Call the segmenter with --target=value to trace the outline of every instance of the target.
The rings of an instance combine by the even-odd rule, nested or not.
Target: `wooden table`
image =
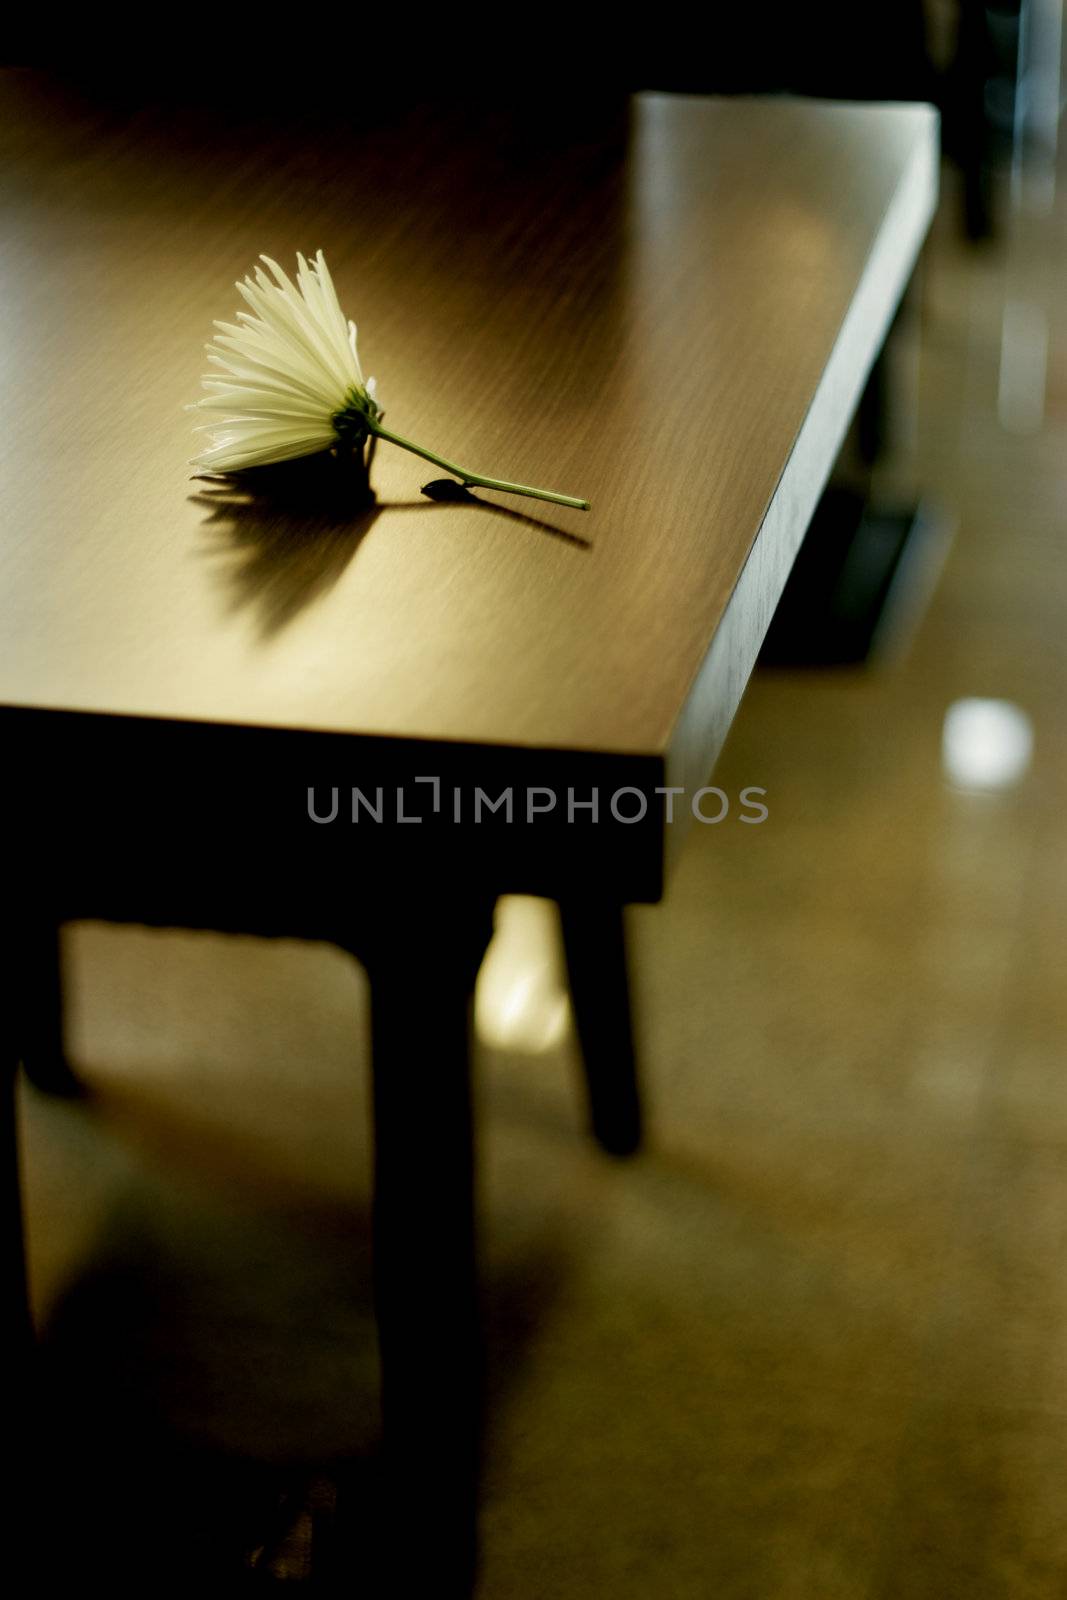
[[[920,248],[936,196],[936,116],[928,108],[654,96],[543,108],[372,106],[361,122],[290,127],[171,104],[98,103],[86,87],[15,72],[2,85],[5,322],[0,670],[7,844],[25,873],[25,893],[6,909],[9,1066],[22,1055],[42,1082],[63,1076],[55,930],[81,916],[333,938],[366,961],[372,983],[376,1135],[376,1263],[395,1572],[461,1594],[472,1581],[478,1372],[467,1037],[468,1001],[499,892],[543,893],[563,905],[595,1127],[609,1149],[633,1149],[641,1129],[628,1035],[621,906],[655,899],[714,765],[799,544]],[[419,494],[432,469],[384,444],[373,465],[374,507],[356,506],[328,457],[246,494],[189,481],[190,417],[213,318],[233,314],[234,283],[264,250],[283,262],[323,246],[393,427],[475,467],[589,497],[589,515],[487,494],[469,503],[433,503]],[[494,799],[510,787],[514,811],[472,816],[477,788]],[[351,821],[352,787],[384,808]]]

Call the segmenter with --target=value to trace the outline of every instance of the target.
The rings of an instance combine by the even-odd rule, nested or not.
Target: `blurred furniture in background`
[[[683,42],[659,38],[636,65],[642,84],[681,93],[787,94],[834,99],[934,102],[942,111],[944,152],[960,171],[961,223],[971,240],[987,239],[1002,225],[994,178],[1017,158],[1024,141],[1041,154],[1049,172],[1054,162],[1062,100],[1063,0],[877,0],[860,7],[843,0],[810,0],[802,5],[775,0],[751,9],[721,8],[687,27]]]
[[[1033,172],[1030,187],[1051,196],[1061,106],[1062,0],[883,0],[859,8],[839,0],[814,0],[808,4],[770,4],[749,12],[719,11],[697,26],[684,51],[668,42],[653,46],[644,82],[679,93],[782,94],[864,101],[933,101],[942,109],[944,151],[959,171],[960,218],[966,236],[974,242],[990,239],[1009,226],[1001,176],[1009,172],[1012,196],[1017,196],[1025,158]],[[950,540],[949,520],[939,507],[872,494],[870,474],[915,398],[900,391],[891,360],[882,358],[871,376],[850,442],[851,450],[815,515],[760,658],[766,666],[853,666],[897,646],[902,630],[914,623]]]

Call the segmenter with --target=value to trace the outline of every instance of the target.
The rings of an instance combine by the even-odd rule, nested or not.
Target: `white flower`
[[[344,318],[321,249],[311,264],[299,253],[296,286],[274,261],[261,256],[274,280],[260,267],[235,286],[250,309],[237,312],[237,323],[216,322],[217,338],[206,349],[215,371],[202,379],[207,396],[190,408],[212,413],[220,420],[204,425],[213,443],[191,463],[199,470],[220,473],[267,465],[327,450],[342,441],[361,446],[369,424],[381,414],[374,398],[374,379],[364,380],[358,357],[355,325]]]
[[[217,337],[206,349],[215,371],[202,379],[207,396],[188,408],[214,413],[219,420],[197,429],[212,435],[212,444],[191,463],[198,471],[221,474],[273,464],[342,446],[356,453],[370,435],[386,440],[449,471],[466,487],[482,487],[588,510],[586,500],[467,471],[435,452],[384,428],[373,379],[364,380],[358,357],[355,325],[344,318],[321,249],[311,265],[299,254],[296,286],[274,261],[262,255],[274,281],[258,266],[237,288],[250,310],[237,311],[237,323],[216,322]]]

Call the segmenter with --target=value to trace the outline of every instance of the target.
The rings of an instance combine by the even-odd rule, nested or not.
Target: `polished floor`
[[[479,990],[482,1193],[492,1387],[484,1508],[483,1600],[609,1595],[612,1600],[1051,1600],[1067,1592],[1067,314],[1067,200],[1016,214],[998,244],[973,250],[957,239],[950,172],[918,306],[918,429],[898,442],[887,491],[918,483],[955,529],[932,595],[879,663],[866,669],[757,674],[715,780],[728,792],[765,785],[769,820],[694,829],[665,905],[632,914],[636,986],[652,1128],[647,1152],[628,1164],[605,1159],[584,1138],[551,907],[508,902]],[[349,960],[329,948],[81,925],[70,931],[73,1053],[92,1095],[75,1105],[23,1093],[25,1180],[35,1302],[44,1337],[49,1506],[75,1510],[41,1560],[72,1559],[110,1591],[218,1593],[248,1580],[310,1582],[313,1550],[328,1542],[337,1473],[358,1487],[375,1442],[374,1338],[368,1281],[365,982]]]

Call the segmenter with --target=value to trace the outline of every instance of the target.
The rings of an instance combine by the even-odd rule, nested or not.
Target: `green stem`
[[[461,480],[463,484],[527,496],[580,510],[589,510],[589,504],[586,500],[467,471],[437,454],[418,445],[411,441],[388,430],[375,421],[367,419],[367,427],[371,433],[441,467]]]

